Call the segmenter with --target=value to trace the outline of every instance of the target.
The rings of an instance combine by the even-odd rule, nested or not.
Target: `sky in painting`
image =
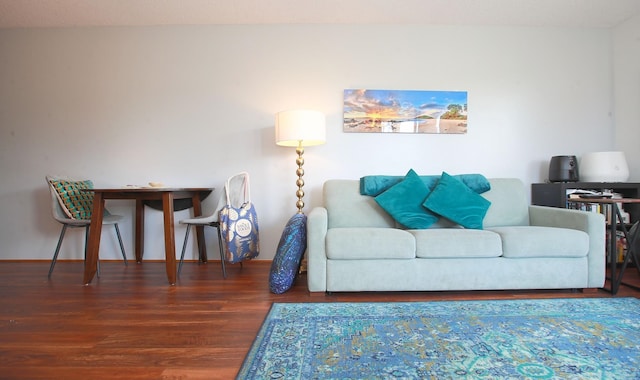
[[[467,102],[467,92],[461,91],[427,91],[405,90],[372,90],[356,89],[344,91],[344,118],[362,118],[401,119],[414,118],[425,115],[435,117],[446,110],[448,105],[455,104],[466,106]]]

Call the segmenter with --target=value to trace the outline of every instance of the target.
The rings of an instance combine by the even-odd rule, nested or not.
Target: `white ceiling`
[[[35,27],[108,26],[219,24],[277,24],[294,23],[317,24],[402,24],[525,26],[594,27],[613,27],[640,12],[640,0],[0,0],[0,28]]]

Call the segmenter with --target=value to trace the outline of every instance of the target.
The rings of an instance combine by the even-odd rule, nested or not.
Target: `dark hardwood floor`
[[[59,262],[51,279],[47,279],[48,262],[20,262],[0,261],[0,379],[233,379],[237,372],[272,302],[417,301],[483,299],[584,297],[612,297],[607,291],[599,290],[591,293],[573,292],[569,290],[537,291],[414,292],[398,293],[357,293],[322,295],[310,295],[306,289],[306,276],[299,277],[293,289],[282,295],[271,294],[268,289],[269,261],[246,262],[242,268],[238,264],[229,266],[227,280],[222,279],[219,261],[205,264],[187,263],[176,286],[168,286],[163,262],[130,263],[127,268],[120,262],[102,262],[102,275],[89,286],[82,286],[82,262]],[[629,268],[624,276],[626,281],[640,286],[640,277],[636,268]],[[640,297],[640,292],[622,285],[617,297]]]

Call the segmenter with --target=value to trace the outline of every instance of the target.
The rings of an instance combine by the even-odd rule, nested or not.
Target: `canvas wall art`
[[[344,121],[343,128],[344,132],[377,133],[421,133],[444,134],[467,134],[467,91],[437,91],[349,89],[344,91]]]

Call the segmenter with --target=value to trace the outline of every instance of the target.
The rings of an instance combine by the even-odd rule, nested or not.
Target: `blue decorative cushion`
[[[285,227],[281,236],[277,250],[270,269],[269,283],[270,291],[276,294],[280,294],[285,292],[290,289],[293,284],[298,273],[303,256],[307,246],[306,223],[306,215],[299,213],[291,217]]]
[[[411,229],[422,229],[427,228],[437,221],[439,217],[423,207],[422,204],[429,193],[429,190],[415,171],[411,169],[402,181],[394,185],[373,199],[400,224],[405,227]]]
[[[377,175],[372,175],[370,176],[365,176],[360,178],[360,191],[361,195],[374,196],[374,197],[382,193],[391,187],[402,181],[405,178],[401,176]],[[483,175],[479,174],[461,174],[453,176],[460,180],[476,193],[481,194],[489,190],[490,190],[490,183]],[[430,175],[426,176],[420,176],[420,178],[428,189],[431,191],[437,184],[441,176],[435,175]]]
[[[431,211],[455,222],[466,228],[477,229],[483,229],[483,220],[489,207],[492,203],[472,190],[461,181],[444,172],[441,177],[436,186],[426,199],[423,206]]]

